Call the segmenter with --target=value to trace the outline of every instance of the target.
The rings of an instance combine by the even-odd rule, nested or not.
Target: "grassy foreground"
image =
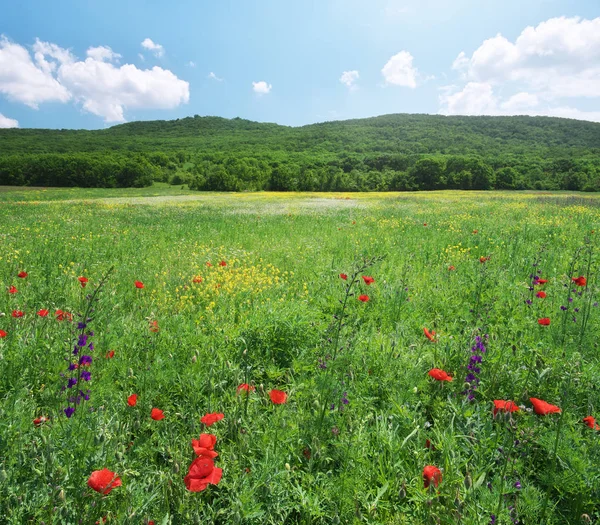
[[[134,190],[0,190],[0,337],[0,513],[2,523],[236,523],[527,524],[596,523],[600,518],[600,432],[587,416],[600,418],[597,281],[600,198],[570,194],[448,192],[365,194],[202,194],[165,186]],[[562,411],[543,415],[537,414],[529,398],[544,400]],[[515,401],[503,406],[520,410],[494,413],[494,401]],[[454,379],[440,382],[427,374],[436,368]],[[106,481],[88,480],[94,471],[110,470]],[[199,420],[211,412],[225,414],[219,421]]]

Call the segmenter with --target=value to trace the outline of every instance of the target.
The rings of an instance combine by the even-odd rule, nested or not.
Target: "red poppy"
[[[89,281],[89,279],[83,276],[82,276],[78,278],[78,279],[83,289]]]
[[[339,277],[343,280],[347,280],[347,274],[341,273],[340,272]]]
[[[37,314],[38,316],[43,317],[47,317],[49,313],[49,310],[45,309],[42,309],[37,312]]]
[[[358,298],[358,300],[364,303],[369,301],[370,299],[368,295],[360,295]]]
[[[239,394],[240,391],[243,390],[249,393],[255,390],[255,387],[246,383],[242,383],[237,387],[236,392],[237,393]]]
[[[111,359],[113,358],[115,354],[114,350],[109,350],[104,358]]]
[[[424,326],[423,331],[425,336],[431,341],[435,342],[435,338],[436,332],[434,331],[429,332],[429,330],[425,327]]]
[[[40,416],[40,417],[34,419],[33,422],[34,426],[38,427],[49,420],[50,419],[44,416]]]
[[[207,426],[210,426],[224,418],[224,414],[222,413],[206,413],[200,420],[201,422]]]
[[[14,294],[18,293],[18,291],[16,287],[12,285],[9,288],[8,293],[10,294]]]
[[[472,233],[474,234],[477,234],[478,232],[478,230],[476,229],[475,230],[474,229]]]
[[[136,406],[137,402],[138,395],[136,394],[132,394],[127,398],[127,402],[129,406],[134,407]]]
[[[578,276],[580,277],[572,278],[572,280],[576,285],[581,287],[586,286],[587,282],[586,278],[583,276]]]
[[[151,418],[156,421],[159,421],[165,418],[164,414],[162,410],[157,408],[152,408],[151,413]]]
[[[286,403],[287,399],[287,394],[284,392],[276,389],[273,389],[269,392],[269,396],[271,400],[274,404],[282,404]]]
[[[57,321],[63,321],[65,320],[72,321],[72,315],[71,313],[58,309],[60,310],[56,310],[55,314]]]
[[[193,283],[198,284],[203,282],[203,278],[200,276],[195,276],[192,281]]]
[[[557,406],[536,398],[530,398],[530,402],[532,403],[535,413],[539,415],[546,415],[556,413],[560,413],[561,409]]]
[[[195,459],[190,466],[188,473],[184,478],[184,482],[188,490],[194,492],[199,492],[205,490],[209,484],[218,484],[222,477],[222,469],[214,466],[214,461],[210,458],[200,456]]]
[[[113,472],[105,468],[103,469],[94,471],[90,476],[87,483],[90,488],[105,495],[109,494],[111,490],[122,485],[121,479]]]
[[[448,267],[448,271],[454,271],[456,270],[455,266],[451,265]]]
[[[426,227],[427,225],[427,223],[423,223],[423,226]]]
[[[489,260],[489,257],[481,256],[479,260],[481,262],[479,263],[484,263]]]
[[[3,330],[0,329],[0,338],[5,338],[7,336],[7,332]]]
[[[154,333],[160,332],[159,331],[158,321],[154,320],[149,323],[149,330]]]
[[[536,293],[536,297],[541,298],[546,298],[547,296],[546,292],[542,291],[540,291]]]
[[[212,263],[208,262],[206,262],[206,266],[209,267],[213,266]]]
[[[216,443],[217,439],[215,435],[209,434],[201,434],[198,440],[192,440],[191,444],[193,448],[196,455],[210,458],[214,458],[218,456],[218,453],[214,451],[214,447]]]
[[[600,430],[600,425],[597,424],[595,418],[591,416],[587,416],[583,418],[583,422],[591,429]]]
[[[372,284],[375,280],[375,279],[369,276],[362,276],[362,278],[365,284],[368,285]]]
[[[433,448],[430,439],[427,438],[425,442],[425,448],[434,450],[434,446]]]
[[[433,369],[431,369],[428,373],[429,376],[438,381],[451,381],[454,379],[444,371],[440,369],[436,368]]]
[[[535,282],[535,284],[542,285],[547,283],[549,281],[546,279],[537,279]]]
[[[227,263],[223,260],[222,259],[219,263],[219,266],[223,267],[227,266]]]
[[[24,316],[24,312],[19,310],[13,310],[12,313],[12,317],[15,318],[21,318]]]
[[[140,281],[136,280],[134,283],[135,287],[138,289],[142,289],[144,288],[144,284]]]
[[[24,271],[20,271],[22,272],[19,272],[17,276],[20,278],[26,278],[28,275],[28,273]]]
[[[519,407],[512,401],[508,400],[509,401],[503,400],[493,400],[494,405],[493,414],[495,417],[498,412],[511,413],[519,411]]]
[[[542,319],[538,319],[538,324],[542,325],[543,326],[549,326],[551,322],[550,319],[551,318],[540,318]]]
[[[431,465],[426,465],[423,470],[423,475],[424,487],[428,488],[432,482],[435,488],[437,488],[439,484],[442,480],[442,475],[440,469],[436,467]]]

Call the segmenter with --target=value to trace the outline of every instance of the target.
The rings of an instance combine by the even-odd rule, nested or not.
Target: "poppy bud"
[[[0,482],[4,482],[7,478],[7,474],[5,470],[3,469],[1,470],[0,471]]]
[[[472,487],[472,479],[469,473],[467,473],[466,477],[465,475],[464,483],[467,490]]]
[[[195,354],[192,358],[192,363],[196,363],[197,361],[197,357]]]
[[[128,372],[129,377],[133,377],[134,373],[132,368],[130,368],[129,367]]]
[[[401,500],[405,499],[406,497],[406,486],[405,482],[403,482],[398,494],[398,498]]]
[[[58,496],[60,500],[64,501],[65,499],[65,494],[63,489],[62,488]]]
[[[292,469],[291,468],[289,464],[290,463],[285,463],[285,467],[287,471],[288,469],[288,471]]]

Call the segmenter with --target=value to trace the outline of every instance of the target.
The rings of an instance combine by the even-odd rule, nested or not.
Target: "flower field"
[[[0,523],[254,524],[365,523],[390,524],[534,524],[597,523],[600,519],[600,371],[598,294],[600,198],[573,194],[449,192],[364,194],[207,194],[157,186],[130,190],[0,190]]]

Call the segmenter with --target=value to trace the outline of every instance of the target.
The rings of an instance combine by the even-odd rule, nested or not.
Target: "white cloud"
[[[217,82],[222,82],[224,79],[217,76],[214,72],[210,72],[207,77],[208,78],[212,80],[219,81]]]
[[[272,85],[264,81],[261,81],[257,82],[252,82],[254,92],[258,93],[260,95],[268,94],[271,90],[272,89]]]
[[[493,94],[493,90],[491,84],[483,83],[470,82],[460,91],[448,89],[440,95],[440,102],[442,105],[441,113],[451,115],[466,115],[495,114],[497,110],[497,101]]]
[[[111,48],[107,46],[100,46],[96,47],[91,47],[86,51],[87,56],[96,60],[101,61],[115,61],[121,58],[120,54],[113,52]]]
[[[355,84],[359,78],[359,73],[356,69],[351,71],[344,71],[341,76],[339,81],[347,86],[351,90],[356,89]]]
[[[419,71],[413,67],[413,56],[407,51],[401,51],[390,58],[381,71],[387,84],[397,85],[405,87],[416,88],[417,83],[416,79]]]
[[[195,68],[196,67],[196,63],[193,61],[189,61],[186,65],[189,67]]]
[[[9,100],[23,103],[37,110],[39,103],[52,101],[65,102],[69,100],[71,96],[67,89],[58,82],[51,74],[56,65],[43,60],[43,56],[36,52],[37,66],[33,61],[27,49],[10,41],[4,37],[0,37],[0,93],[6,95]]]
[[[81,104],[85,110],[104,118],[106,122],[123,122],[125,108],[171,109],[189,101],[189,83],[180,79],[170,71],[158,67],[142,70],[131,64],[117,66],[111,62],[120,56],[109,48],[102,46],[88,49],[86,60],[80,61],[68,51],[54,44],[37,40],[33,47],[35,65],[27,49],[4,39],[0,43],[0,93],[5,93],[10,100],[22,102],[36,109],[39,103],[50,101],[66,102],[71,99]]]
[[[146,38],[141,42],[141,46],[146,49],[153,52],[156,56],[160,58],[164,55],[164,50],[163,46],[159,44],[154,42],[150,38]]]
[[[452,65],[453,69],[460,72],[467,84],[462,89],[446,97],[440,96],[441,112],[454,114],[460,108],[473,111],[482,106],[489,110],[491,102],[477,101],[470,98],[479,96],[473,86],[488,86],[487,92],[503,93],[507,99],[495,99],[497,114],[520,112],[528,114],[566,116],[596,120],[597,112],[580,111],[565,103],[563,99],[600,98],[600,18],[590,19],[558,17],[547,20],[534,27],[526,27],[513,42],[500,34],[486,40],[469,57],[464,51],[459,54]]]
[[[17,128],[19,125],[18,121],[14,119],[11,119],[7,117],[0,113],[0,129],[5,128]]]

